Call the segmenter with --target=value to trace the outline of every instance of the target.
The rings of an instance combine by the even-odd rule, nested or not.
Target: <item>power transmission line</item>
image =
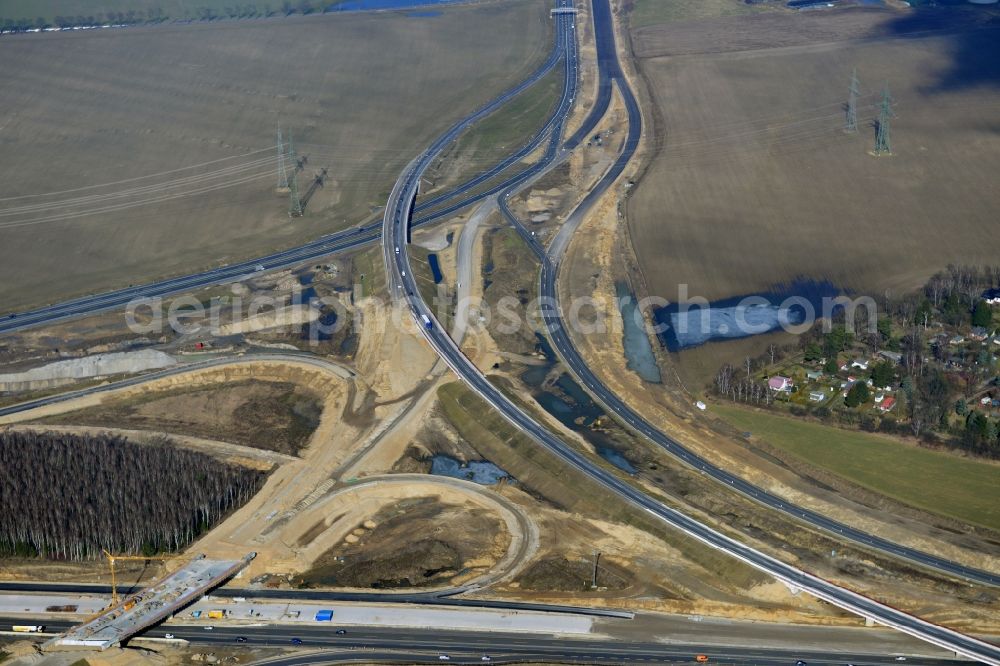
[[[285,161],[285,150],[280,125],[277,130],[277,157],[278,161],[277,170],[277,190],[283,190],[289,188],[288,176]]]
[[[289,208],[288,213],[290,217],[301,217],[303,213],[303,209],[298,189],[298,181],[297,176],[299,168],[297,156],[295,152],[291,130],[288,131],[288,158],[291,164],[291,175],[289,181]]]
[[[877,128],[874,153],[877,155],[891,154],[891,139],[890,132],[891,128],[890,124],[894,114],[892,107],[893,100],[890,94],[888,83],[886,83],[883,92],[879,118],[877,122]]]
[[[854,68],[849,88],[849,93],[846,114],[846,124],[845,129],[849,132],[857,132],[857,103],[860,92],[860,84],[857,75],[857,69]]]
[[[289,183],[289,217],[300,217],[303,213],[303,209],[298,190],[297,174],[297,170],[293,170]]]

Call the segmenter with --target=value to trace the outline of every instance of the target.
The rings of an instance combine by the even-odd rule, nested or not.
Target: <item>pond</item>
[[[443,276],[437,254],[432,253],[428,255],[428,262],[433,278],[435,284],[440,284],[443,278]]]
[[[521,373],[520,377],[532,390],[532,395],[543,408],[568,428],[580,434],[593,445],[598,455],[619,469],[633,475],[637,470],[618,449],[613,438],[591,427],[598,418],[607,418],[603,409],[593,401],[587,393],[567,373],[563,373],[557,378],[552,389],[546,387],[545,380],[556,365],[555,355],[547,339],[537,333],[538,349],[545,355],[547,362],[543,365],[532,365]]]
[[[768,292],[732,298],[709,303],[707,307],[696,304],[674,304],[654,310],[654,319],[660,339],[670,351],[678,351],[714,341],[749,337],[804,323],[807,315],[806,304],[818,315],[823,312],[824,302],[841,294],[841,291],[828,282],[801,280]]]
[[[432,456],[431,474],[466,480],[483,485],[494,485],[505,479],[509,482],[514,482],[508,473],[489,461],[471,461],[464,464],[460,461],[447,455],[440,454]]]
[[[320,308],[320,314],[317,325],[302,324],[300,334],[301,339],[306,340],[326,341],[332,339],[331,332],[339,319],[336,310],[326,307],[321,303],[313,283],[314,275],[308,272],[297,275],[299,284],[302,288],[292,293],[292,305],[307,305]]]
[[[646,332],[642,315],[639,311],[634,297],[625,283],[616,283],[616,295],[624,327],[623,341],[624,351],[627,362],[627,368],[635,372],[645,381],[652,383],[661,383],[660,373],[649,337]]]

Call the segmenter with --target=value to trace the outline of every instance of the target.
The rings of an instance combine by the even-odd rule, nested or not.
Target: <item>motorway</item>
[[[322,653],[288,655],[254,662],[260,664],[311,664],[334,663],[347,657],[368,662],[387,661],[418,662],[425,658],[436,662],[445,653],[454,661],[480,661],[486,654],[494,661],[549,661],[621,664],[626,663],[691,663],[696,654],[709,654],[712,663],[731,663],[787,666],[800,659],[810,664],[894,664],[894,656],[840,652],[709,646],[705,645],[613,640],[601,637],[578,638],[550,635],[530,635],[483,631],[445,631],[432,628],[426,629],[347,627],[343,635],[335,634],[337,626],[249,625],[217,625],[209,632],[201,625],[170,625],[156,627],[144,633],[142,639],[164,638],[166,633],[197,646],[255,648],[292,647],[293,638],[302,642],[295,649],[327,650]],[[0,616],[0,629],[21,623],[44,625],[49,633],[70,627],[70,622]],[[956,666],[957,660],[921,658],[919,663],[928,666]],[[235,642],[238,637],[246,638],[246,642]]]
[[[440,356],[469,387],[507,418],[513,425],[558,456],[567,464],[653,516],[711,548],[717,549],[771,575],[792,588],[804,590],[836,606],[965,656],[1000,666],[1000,648],[985,642],[923,620],[836,585],[747,546],[651,498],[572,448],[524,412],[491,383],[481,371],[468,359],[435,319],[433,311],[421,298],[408,258],[407,246],[413,207],[421,175],[441,150],[464,127],[460,122],[410,164],[397,181],[387,205],[383,222],[383,248],[390,294],[409,309],[425,338]],[[641,130],[637,105],[617,62],[609,0],[593,0],[595,29],[599,42],[599,62],[607,79],[613,79],[625,99],[632,123],[626,145],[633,152]],[[623,155],[608,173],[617,178],[630,154]],[[557,19],[560,32],[569,30],[565,16]],[[601,192],[591,192],[588,197],[592,202]]]
[[[749,548],[645,496],[576,452],[525,414],[488,382],[436,323],[422,333],[453,370],[509,420],[574,467],[655,516],[713,548],[720,549],[796,587],[802,588],[832,603],[928,641],[989,663],[1000,664],[1000,652],[996,647],[925,622],[838,587]],[[576,82],[576,58],[572,19],[560,15],[557,20],[556,47],[549,61],[534,75],[453,127],[411,164],[396,183],[382,225],[387,268],[393,293],[408,305],[418,322],[423,315],[434,321],[433,312],[420,300],[406,254],[409,228],[453,212],[446,208],[422,219],[411,220],[421,174],[442,149],[468,127],[538,80],[564,55],[569,91]],[[280,268],[372,242],[378,237],[376,224],[330,235],[311,244],[257,260],[140,287],[82,299],[0,321],[0,333],[121,306],[133,298],[163,295],[238,279],[252,273],[258,263],[268,269]],[[612,82],[616,84],[625,99],[630,119],[638,119],[638,108],[621,72],[614,49],[610,10],[605,0],[594,0],[594,16],[598,39],[600,71],[598,102],[581,129],[564,146],[561,154],[578,143],[600,119],[610,100]],[[479,197],[510,191],[546,167],[558,156],[557,143],[573,93],[566,94],[549,124],[549,147],[543,160]],[[623,421],[682,458],[689,453],[671,439],[648,425],[623,404],[615,408],[616,397],[609,392],[598,398]],[[625,150],[599,186],[590,192],[579,210],[585,210],[618,176],[630,157],[642,126],[631,121]],[[577,354],[578,363],[570,366],[591,392],[603,388]],[[559,261],[543,263],[543,288],[554,294]],[[567,337],[565,343],[557,348],[567,361],[576,353]],[[787,507],[776,497],[776,508],[809,520],[809,514],[796,514],[797,507]],[[737,486],[735,476],[728,485],[753,495],[759,488]],[[983,575],[990,584],[998,584],[996,575],[972,570],[972,575]],[[522,151],[531,152],[543,138],[538,134]],[[456,195],[480,184],[474,179],[456,190]],[[835,523],[825,528],[851,538]],[[547,314],[553,322],[561,320],[557,309]],[[568,232],[554,252],[559,257]],[[901,556],[910,556],[905,550],[891,544]],[[880,548],[878,541],[860,541]],[[149,374],[134,381],[147,381]],[[930,558],[924,564],[937,566]]]
[[[492,112],[542,78],[562,59],[566,73],[561,103],[545,124],[522,148],[496,166],[450,191],[418,204],[414,211],[426,210],[473,190],[534,151],[546,136],[550,137],[546,153],[538,164],[513,175],[490,188],[412,221],[411,227],[428,224],[476,202],[499,194],[500,209],[538,255],[544,257],[545,249],[514,217],[506,205],[506,198],[582,142],[589,135],[608,109],[614,83],[624,97],[630,121],[626,146],[609,171],[566,222],[547,252],[553,261],[543,261],[540,293],[548,299],[547,304],[557,303],[556,281],[560,260],[568,242],[583,216],[620,174],[632,156],[641,133],[641,114],[618,64],[610,15],[605,16],[601,2],[594,8],[599,76],[597,100],[580,129],[557,151],[562,124],[575,95],[576,77],[575,41],[571,30],[557,32],[556,43],[546,62],[527,79],[461,122],[459,131],[449,131],[446,143],[456,139],[460,131]],[[557,308],[543,304],[543,315],[557,353],[578,380],[606,410],[625,424],[682,461],[719,482],[767,506],[836,535],[953,576],[981,584],[1000,586],[1000,575],[972,568],[882,539],[793,504],[709,463],[645,421],[599,381],[573,346]],[[160,297],[202,287],[239,280],[253,275],[258,267],[273,271],[361,247],[379,240],[381,223],[373,223],[326,236],[303,246],[209,271],[77,299],[0,319],[0,334],[127,306],[133,299]],[[122,386],[99,387],[0,410],[0,416]],[[126,386],[160,377],[156,374],[126,380]]]
[[[596,617],[627,619],[633,617],[633,613],[622,610],[499,600],[461,599],[452,596],[464,591],[460,588],[444,591],[416,592],[349,592],[306,590],[291,590],[223,587],[212,591],[213,597],[281,600],[416,604],[461,608],[486,608],[491,609],[575,614]],[[78,583],[57,583],[16,581],[1,581],[0,592],[101,595],[111,595],[111,587],[106,585]],[[139,587],[127,588],[120,585],[118,590],[123,595],[138,591]]]
[[[547,251],[513,214],[506,203],[506,196],[499,197],[500,210],[540,260],[540,303],[546,330],[560,359],[598,403],[625,425],[687,465],[720,483],[774,510],[824,530],[834,535],[909,561],[921,566],[978,584],[1000,586],[1000,575],[960,564],[871,534],[789,502],[709,462],[648,422],[601,382],[574,346],[558,304],[557,278],[562,258],[573,234],[593,205],[618,178],[636,150],[641,134],[642,121],[638,104],[613,55],[615,47],[610,15],[603,16],[604,2],[597,2],[595,8],[598,30],[598,50],[603,73],[599,87],[605,106],[610,100],[611,81],[616,84],[624,100],[629,119],[629,130],[622,152],[601,180],[588,194],[563,225]],[[598,104],[578,134],[586,137],[600,118]]]

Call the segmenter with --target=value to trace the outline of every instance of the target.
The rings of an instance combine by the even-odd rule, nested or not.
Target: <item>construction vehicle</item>
[[[157,561],[184,560],[191,559],[185,556],[171,555],[137,556],[125,555],[113,555],[106,550],[102,550],[108,560],[111,576],[112,596],[111,607],[118,605],[120,600],[117,590],[117,574],[116,563],[119,561],[142,561],[144,562]],[[134,601],[131,605],[127,602],[124,610],[128,610],[134,605]]]

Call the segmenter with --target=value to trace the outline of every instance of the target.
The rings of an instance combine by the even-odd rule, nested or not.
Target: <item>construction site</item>
[[[39,152],[79,143],[52,177],[65,184],[28,204],[39,165],[0,164],[11,180],[0,199],[0,291],[7,328],[0,335],[0,460],[9,471],[0,486],[0,660],[23,666],[220,662],[285,664],[301,658],[415,662],[437,661],[817,663],[968,663],[965,656],[821,597],[670,523],[617,491],[618,483],[667,511],[827,584],[990,645],[1000,637],[1000,598],[995,587],[887,552],[759,501],[754,491],[986,577],[1000,564],[1000,538],[987,528],[934,514],[786,462],[717,417],[689,387],[684,363],[646,339],[656,377],[638,372],[626,348],[627,324],[614,295],[646,296],[670,281],[689,281],[713,300],[792,278],[805,265],[833,282],[907,281],[950,252],[994,252],[980,237],[992,212],[993,137],[960,139],[970,148],[968,209],[959,216],[967,228],[921,255],[907,245],[947,211],[902,196],[924,150],[954,165],[942,138],[920,135],[933,111],[912,104],[936,74],[920,65],[945,56],[947,36],[870,40],[864,31],[898,18],[893,9],[800,13],[766,9],[738,29],[724,15],[670,22],[630,2],[608,4],[621,70],[608,85],[592,2],[486,1],[452,7],[129,28],[113,47],[89,35],[55,34],[51,43],[13,41],[12,89],[33,76],[45,52],[62,64],[82,45],[79,68],[145,57],[164,64],[162,90],[195,90],[191,108],[172,110],[138,68],[94,82],[106,93],[137,85],[120,108],[83,107],[81,123],[106,123],[123,141],[81,140],[72,128],[43,140]],[[815,211],[799,226],[777,195],[827,178],[882,183],[912,215],[913,227],[895,246],[848,252],[880,214],[845,213],[836,225]],[[539,324],[509,332],[493,311],[531,322],[550,262],[558,262],[557,301],[589,303],[584,315],[605,325],[595,334],[567,333],[600,388]],[[565,54],[507,107],[459,133],[417,179],[392,181],[442,130],[542,67],[554,42]],[[196,271],[208,271],[123,308],[90,308],[88,295],[43,325],[20,325],[36,304]],[[404,251],[378,236],[401,182],[417,189],[406,223],[448,208],[452,188],[475,201],[406,230]],[[552,434],[566,449],[550,448],[459,371],[432,336],[440,333],[524,417]],[[503,159],[523,169],[546,156],[543,126],[580,139],[513,192],[499,187],[504,170],[470,181]],[[968,125],[987,121],[995,92],[963,87],[938,108]],[[35,143],[30,130],[53,123],[64,90],[12,124],[11,148]],[[134,116],[161,103],[164,121],[146,134],[138,162],[121,159],[151,122]],[[802,144],[851,166],[822,176],[805,162]],[[803,80],[788,87],[782,114],[762,111],[776,81]],[[633,137],[629,85],[639,90],[646,130]],[[88,268],[50,280],[52,266],[86,255]],[[698,456],[750,487],[720,481],[684,456]],[[637,151],[603,195],[590,199],[630,147]],[[771,242],[761,240],[769,205],[784,211]],[[622,398],[649,430],[609,405],[599,388]],[[764,181],[772,196],[753,209],[741,197]],[[647,435],[654,427],[686,446],[680,455]],[[102,145],[101,173],[73,174]],[[912,251],[909,273],[888,270],[890,258]],[[759,41],[798,26],[785,44],[759,49]],[[973,42],[985,47],[996,30],[976,23]],[[25,250],[40,243],[53,247],[43,266]],[[403,254],[411,276],[395,274],[389,260]],[[404,308],[434,302],[434,319]],[[395,40],[400,49],[376,55],[374,46]],[[735,30],[739,38],[726,48],[716,38]],[[811,112],[823,85],[834,92]],[[213,50],[218,72],[201,70]],[[850,204],[874,210],[867,194]],[[804,206],[830,206],[811,194]],[[27,91],[13,102],[29,109]]]

